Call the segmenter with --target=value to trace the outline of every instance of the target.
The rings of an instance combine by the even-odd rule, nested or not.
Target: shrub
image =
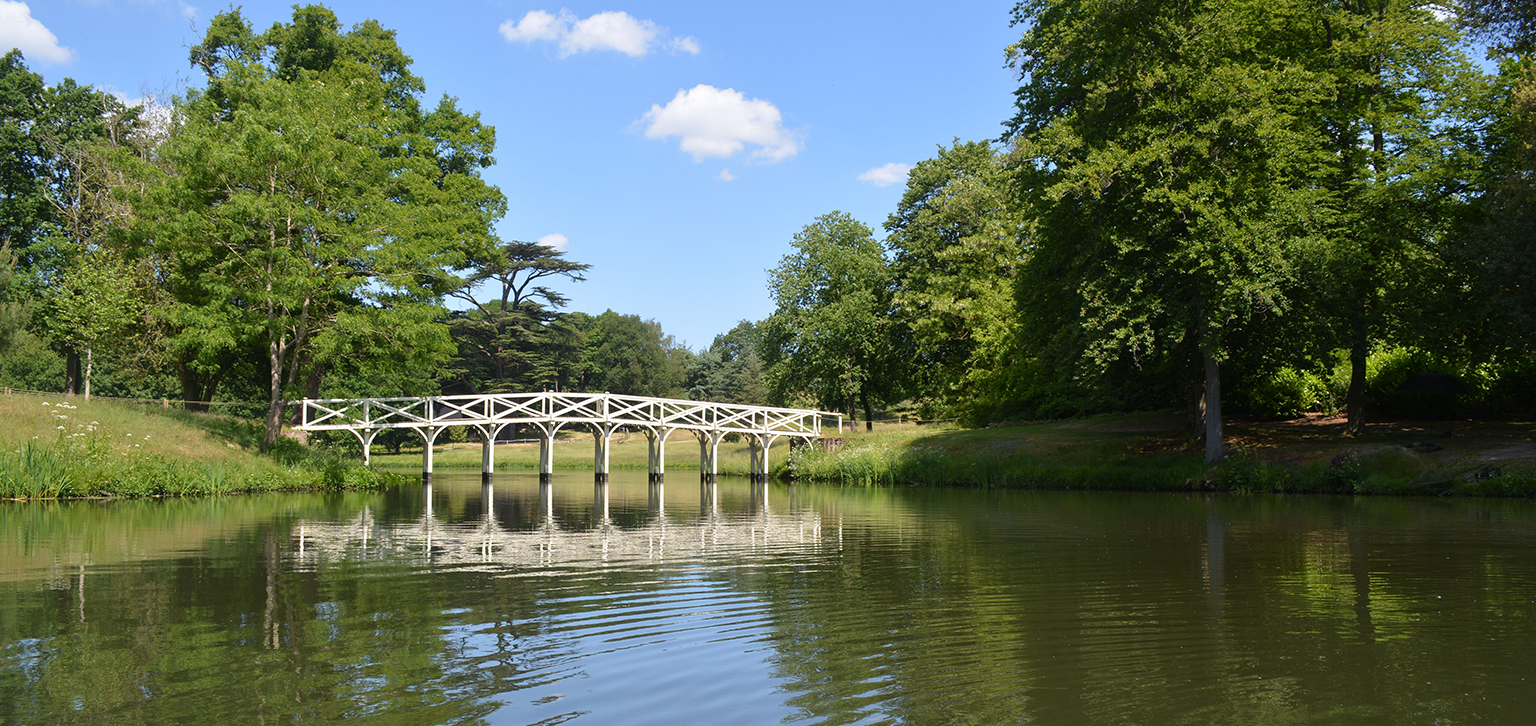
[[[1248,404],[1251,411],[1260,417],[1274,419],[1293,419],[1311,411],[1328,411],[1332,403],[1328,385],[1319,375],[1286,367],[1253,386],[1249,393]]]

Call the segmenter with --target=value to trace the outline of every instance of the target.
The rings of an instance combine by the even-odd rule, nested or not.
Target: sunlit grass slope
[[[107,401],[87,401],[65,396],[0,395],[0,497],[29,499],[101,496],[178,496],[225,493],[378,487],[390,478],[286,439],[271,453],[259,454],[260,424],[214,414],[191,414]]]

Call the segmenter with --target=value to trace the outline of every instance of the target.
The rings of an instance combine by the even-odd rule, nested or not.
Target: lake
[[[541,487],[535,475],[501,474],[484,486],[477,472],[439,471],[433,484],[376,493],[274,495],[187,500],[0,504],[0,724],[84,723],[683,724],[1529,724],[1536,687],[1536,501],[982,491],[767,484],[728,479],[704,488],[692,472],[673,473],[662,488],[646,484],[644,473],[618,472],[602,487],[586,472],[570,472]]]

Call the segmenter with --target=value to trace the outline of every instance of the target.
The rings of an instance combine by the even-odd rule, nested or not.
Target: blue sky
[[[498,129],[497,164],[484,175],[508,197],[509,212],[497,229],[504,239],[563,241],[569,257],[593,265],[586,282],[565,286],[573,311],[637,313],[697,349],[741,319],[761,319],[772,311],[765,275],[788,251],[794,233],[819,215],[839,209],[879,230],[904,188],[901,167],[931,157],[939,144],[996,137],[1009,114],[1016,81],[1003,64],[1004,47],[1017,37],[1008,24],[1012,1],[686,3],[616,2],[328,2],[345,27],[369,17],[394,30],[433,100],[447,92]],[[22,45],[30,67],[52,83],[66,76],[135,98],[147,93],[178,93],[197,81],[185,58],[212,16],[229,5],[168,0],[0,0],[0,45]],[[242,11],[258,30],[290,18],[292,2],[244,2]]]

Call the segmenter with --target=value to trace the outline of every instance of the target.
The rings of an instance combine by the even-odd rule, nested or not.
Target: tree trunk
[[[93,346],[86,345],[84,369],[82,377],[83,391],[83,396],[85,400],[89,400],[91,395],[91,379],[93,367]]]
[[[1364,403],[1367,367],[1367,344],[1363,335],[1358,337],[1351,349],[1350,356],[1351,369],[1350,382],[1346,398],[1346,406],[1347,422],[1346,433],[1351,436],[1357,436],[1364,433],[1365,426]]]
[[[66,350],[66,365],[65,394],[70,395],[75,395],[79,392],[81,375],[81,361],[78,352],[71,348]]]
[[[861,390],[861,396],[863,408],[865,416],[866,430],[871,432],[873,420],[869,396],[867,390]]]
[[[186,410],[190,412],[207,412],[209,408],[208,403],[214,397],[219,380],[219,375],[204,378],[185,365],[179,365],[177,371],[181,386],[183,403]]]
[[[1187,374],[1186,383],[1187,403],[1187,427],[1193,436],[1203,436],[1203,429],[1205,421],[1205,390],[1202,352],[1197,348],[1194,355],[1189,359],[1190,363],[1186,368]]]
[[[279,335],[269,341],[269,362],[270,366],[269,379],[269,408],[266,418],[266,429],[262,449],[269,450],[275,446],[280,436],[282,421],[282,414],[285,408],[283,396],[284,342]]]
[[[1225,458],[1225,446],[1222,425],[1220,376],[1218,362],[1207,345],[1202,350],[1205,372],[1205,390],[1204,394],[1205,404],[1205,448],[1206,462],[1211,465]]]
[[[306,377],[305,396],[310,399],[318,399],[323,380],[323,374],[322,365],[313,362]],[[299,425],[303,414],[302,407],[297,407],[295,411],[290,417],[290,425]]]

